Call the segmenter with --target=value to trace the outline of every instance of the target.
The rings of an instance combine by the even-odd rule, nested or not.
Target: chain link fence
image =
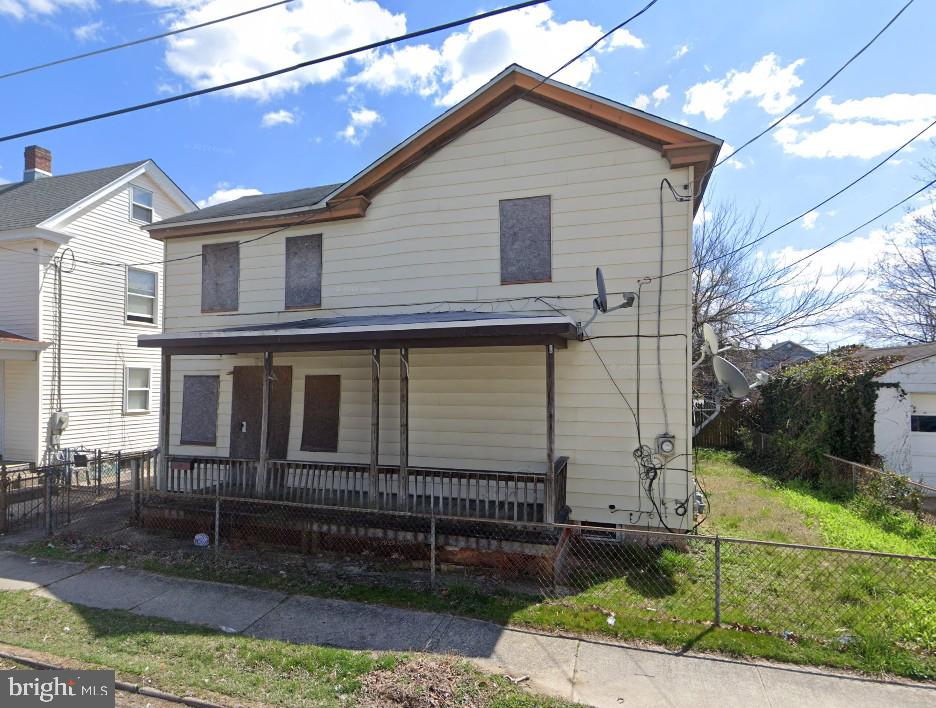
[[[159,492],[150,478],[135,481],[134,517],[141,526],[183,539],[181,549],[203,544],[210,562],[225,564],[239,572],[291,576],[325,591],[370,586],[457,593],[467,602],[483,603],[495,598],[509,608],[541,603],[544,612],[575,617],[567,624],[594,629],[596,624],[625,625],[640,622],[718,625],[795,641],[807,640],[842,648],[854,642],[885,643],[930,658],[936,655],[936,559],[840,549],[577,524],[522,523],[434,513],[430,503],[424,513],[380,511],[371,509],[212,495],[209,485],[187,493]]]

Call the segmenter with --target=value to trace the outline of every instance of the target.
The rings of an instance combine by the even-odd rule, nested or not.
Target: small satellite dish
[[[704,323],[702,326],[704,343],[707,348],[710,355],[714,356],[718,354],[720,345],[718,337],[710,324]]]
[[[596,270],[597,296],[594,301],[594,305],[601,313],[608,313],[608,303],[606,287],[602,271],[599,266]]]
[[[606,286],[602,270],[599,266],[596,270],[596,279],[597,295],[593,301],[593,312],[591,317],[585,322],[578,325],[580,333],[584,334],[585,329],[596,319],[599,313],[605,314],[616,310],[633,306],[636,299],[636,294],[632,292],[626,292],[622,293],[622,300],[621,304],[611,307],[609,306]]]
[[[769,381],[770,377],[768,373],[764,371],[760,371],[755,374],[756,383],[752,385],[752,388],[756,386],[761,386],[766,385]]]
[[[720,356],[714,355],[712,361],[715,376],[719,383],[725,386],[732,398],[739,399],[744,399],[750,394],[750,386],[741,371],[734,365]]]

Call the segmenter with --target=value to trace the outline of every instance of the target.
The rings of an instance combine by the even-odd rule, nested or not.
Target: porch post
[[[556,517],[555,441],[555,346],[549,343],[546,347],[546,435],[547,439],[545,489],[546,496],[544,508],[544,523],[555,523]]]
[[[162,353],[160,402],[160,415],[159,424],[160,428],[159,447],[159,463],[157,481],[157,489],[164,492],[168,490],[170,433],[170,392],[172,379],[171,374],[171,354],[163,348]]]
[[[371,439],[369,485],[369,505],[373,508],[377,508],[379,489],[378,485],[379,463],[379,416],[380,394],[379,388],[380,380],[380,348],[374,348],[370,351],[372,355],[371,368],[372,377],[371,384]]]
[[[408,510],[408,452],[409,426],[408,419],[409,397],[409,361],[407,348],[400,348],[400,455],[398,485],[398,509]]]
[[[267,465],[269,454],[269,418],[271,403],[271,382],[273,374],[273,352],[264,352],[264,367],[262,385],[262,402],[259,458],[256,493],[261,497],[266,496],[267,486]]]

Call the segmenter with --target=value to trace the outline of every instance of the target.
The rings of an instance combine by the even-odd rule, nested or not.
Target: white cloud
[[[707,119],[715,121],[721,119],[727,113],[729,105],[746,98],[757,99],[760,107],[772,116],[781,113],[794,104],[795,98],[792,91],[801,85],[802,81],[796,74],[797,69],[804,63],[805,59],[799,59],[780,67],[778,55],[770,53],[758,60],[749,71],[730,70],[724,78],[695,84],[687,90],[683,111],[690,115],[704,114]]]
[[[285,124],[289,125],[295,123],[295,115],[287,109],[281,109],[280,110],[268,112],[263,115],[261,121],[261,127],[271,127]]]
[[[296,0],[295,2],[168,39],[165,60],[169,69],[197,89],[252,76],[295,64],[312,57],[326,55],[406,32],[406,18],[403,13],[393,14],[372,0]],[[286,93],[295,92],[308,85],[326,82],[342,77],[350,60],[342,58],[232,89],[232,95],[263,100]],[[251,0],[208,0],[196,6],[183,9],[175,14],[171,26],[176,29],[256,6]]]
[[[0,0],[0,15],[8,15],[18,20],[22,20],[38,16],[48,16],[56,13],[61,10],[70,9],[79,9],[86,10],[95,8],[97,5],[95,0]]]
[[[101,31],[104,26],[103,21],[94,21],[86,24],[75,27],[72,31],[75,38],[80,42],[84,42],[96,40],[101,38]]]
[[[905,94],[893,93],[886,96],[847,100],[836,104],[831,96],[821,96],[815,105],[818,111],[838,121],[858,119],[860,118],[893,122],[904,122],[910,120],[932,119],[936,114],[936,94]]]
[[[690,50],[690,46],[687,44],[683,44],[677,48],[671,60],[675,61],[681,58],[687,54]]]
[[[913,135],[924,128],[932,120],[921,120],[902,123],[876,123],[865,121],[833,122],[820,129],[812,131],[801,131],[791,127],[782,126],[775,131],[774,138],[783,148],[786,153],[806,158],[833,158],[856,157],[868,160],[892,150],[905,142]],[[936,131],[928,131],[919,138],[924,140],[928,134],[936,135]]]
[[[693,223],[695,226],[699,226],[712,218],[713,214],[710,210],[705,209],[704,206],[698,210],[694,216]]]
[[[726,141],[722,145],[719,155],[719,159],[723,159],[728,156],[733,154],[735,149],[731,144]],[[735,169],[744,169],[746,165],[740,159],[732,157],[726,160],[725,164]]]
[[[640,94],[632,101],[632,106],[640,110],[645,110],[649,107],[650,103],[650,97],[645,94]]]
[[[205,199],[199,200],[196,203],[199,208],[203,208],[230,201],[246,196],[250,196],[262,194],[263,192],[254,188],[236,187],[230,188],[224,183],[219,183],[215,192]]]
[[[665,84],[660,86],[652,92],[653,104],[654,106],[658,106],[669,98],[670,94],[668,85]]]
[[[458,102],[513,62],[543,74],[554,72],[562,57],[572,56],[604,34],[602,28],[586,20],[554,21],[551,7],[541,5],[512,13],[470,23],[466,29],[450,34],[438,48],[423,44],[381,52],[366,62],[363,70],[350,79],[352,83],[381,91],[403,90],[434,98],[438,105],[448,106]],[[597,55],[622,47],[643,48],[644,42],[625,30],[619,30],[608,40],[598,46],[593,54],[576,61],[555,76],[556,80],[579,86],[587,86],[598,67]]]
[[[815,228],[816,222],[819,216],[819,214],[816,210],[812,210],[803,216],[801,222],[802,228],[807,230],[811,230]]]
[[[362,108],[349,110],[350,120],[344,129],[337,134],[348,142],[357,145],[366,137],[369,132],[370,128],[381,120],[380,114],[372,109]]]

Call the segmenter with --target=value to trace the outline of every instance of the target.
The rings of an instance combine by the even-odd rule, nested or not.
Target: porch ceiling
[[[161,348],[172,354],[270,352],[388,348],[507,346],[552,344],[563,347],[568,340],[578,338],[578,328],[575,321],[564,315],[540,315],[529,313],[487,313],[456,311],[452,312],[323,317],[287,322],[269,323],[201,331],[165,333],[139,336],[139,346]]]

